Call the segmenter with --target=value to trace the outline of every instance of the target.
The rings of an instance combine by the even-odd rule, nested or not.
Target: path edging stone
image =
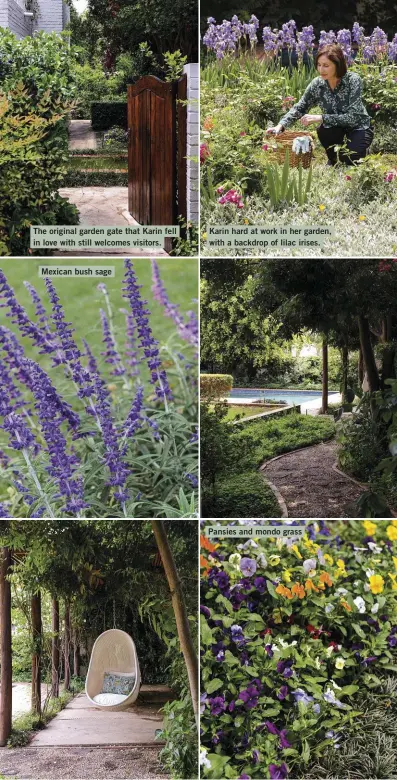
[[[262,474],[260,474],[266,485],[268,485],[272,491],[275,496],[282,513],[281,517],[288,518],[288,509],[285,501],[281,493],[275,485],[266,477]]]

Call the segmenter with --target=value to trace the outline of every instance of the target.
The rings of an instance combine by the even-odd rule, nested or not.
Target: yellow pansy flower
[[[396,580],[397,574],[395,573],[391,574],[390,572],[388,575],[392,581],[392,590],[397,590],[397,584]]]
[[[396,569],[397,571],[397,557],[395,556],[393,556],[393,561]]]
[[[393,526],[394,525],[389,525],[386,530],[387,535],[390,541],[396,541],[397,539],[397,527]]]
[[[338,559],[336,563],[337,567],[344,572],[345,572],[345,561],[344,563],[343,559]]]
[[[291,574],[289,570],[285,570],[282,575],[283,580],[287,583],[287,584],[291,582]]]
[[[364,520],[366,521],[363,521],[363,526],[368,536],[372,536],[375,534],[376,530],[376,524],[368,520]]]
[[[269,563],[273,566],[275,566],[279,564],[281,559],[280,558],[279,556],[275,555],[271,555],[269,558]]]
[[[282,623],[282,616],[280,611],[276,611],[278,612],[273,613],[273,619],[276,624],[278,624]]]
[[[371,575],[369,578],[369,583],[371,592],[374,594],[379,594],[383,592],[384,580],[382,576],[380,575]]]
[[[394,519],[390,521],[392,525],[396,526],[397,528],[397,519]]]
[[[302,556],[296,544],[292,546],[291,549],[296,555],[299,559],[302,559]]]
[[[333,557],[327,553],[323,555],[324,559],[329,565],[333,565]]]

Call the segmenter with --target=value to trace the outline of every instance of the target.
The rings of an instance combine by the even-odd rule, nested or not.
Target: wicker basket
[[[296,131],[285,131],[274,137],[277,143],[276,158],[279,163],[284,163],[286,151],[287,147],[289,150],[289,161],[291,167],[298,167],[300,162],[303,168],[308,168],[311,164],[313,156],[314,143],[312,134],[308,132]],[[309,136],[312,142],[312,148],[310,152],[297,154],[292,151],[292,143],[296,137]]]

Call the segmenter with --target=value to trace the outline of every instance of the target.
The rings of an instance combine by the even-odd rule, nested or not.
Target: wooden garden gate
[[[186,153],[186,115],[187,78],[186,73],[178,82],[164,82],[153,76],[142,77],[135,84],[128,86],[128,121],[129,135],[128,158],[128,188],[129,212],[140,225],[177,225],[179,215],[186,219],[187,210]]]

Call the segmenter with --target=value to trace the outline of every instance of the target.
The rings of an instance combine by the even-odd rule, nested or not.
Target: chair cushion
[[[126,700],[127,696],[120,694],[105,693],[101,693],[96,695],[93,699],[94,702],[100,705],[105,706],[110,706],[119,704]]]
[[[134,673],[126,673],[109,671],[105,671],[101,693],[107,693],[128,695],[132,690],[135,684],[136,676]]]

